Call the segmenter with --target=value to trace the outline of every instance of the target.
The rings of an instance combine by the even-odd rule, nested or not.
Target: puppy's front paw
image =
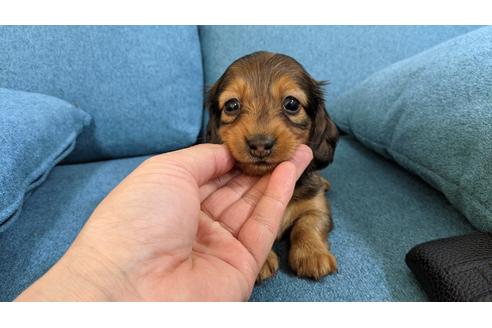
[[[335,256],[325,248],[314,249],[312,248],[302,248],[296,247],[291,249],[289,256],[289,263],[291,267],[298,276],[310,278],[317,280],[324,276],[337,271],[337,265]]]
[[[265,280],[273,276],[278,270],[279,265],[278,262],[278,258],[275,252],[271,250],[267,258],[267,259],[263,265],[258,276],[257,275],[256,283],[260,283]]]

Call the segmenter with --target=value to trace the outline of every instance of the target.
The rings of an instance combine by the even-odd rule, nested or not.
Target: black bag
[[[436,240],[420,244],[412,248],[407,254],[405,260],[407,264],[432,301],[492,301],[492,234],[478,232],[467,235]]]

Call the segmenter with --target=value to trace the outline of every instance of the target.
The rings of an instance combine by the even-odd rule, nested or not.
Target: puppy
[[[338,131],[325,110],[322,88],[322,83],[314,80],[297,61],[286,55],[263,52],[256,52],[234,61],[208,92],[206,106],[210,114],[205,140],[212,143],[222,143],[226,145],[235,159],[239,168],[248,175],[263,175],[272,171],[277,164],[290,158],[299,144],[306,144],[311,147],[314,156],[313,160],[298,181],[292,198],[288,205],[280,229],[278,239],[290,228],[290,240],[289,265],[298,276],[318,279],[337,270],[336,259],[329,249],[327,237],[332,228],[330,206],[323,192],[330,187],[328,182],[320,176],[318,170],[322,169],[332,162],[338,136]],[[278,258],[272,249],[258,276],[257,283],[275,274],[278,269]]]

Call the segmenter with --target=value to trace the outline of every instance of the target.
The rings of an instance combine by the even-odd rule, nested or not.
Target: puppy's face
[[[210,90],[207,101],[210,117],[207,134],[207,142],[224,143],[228,147],[239,166],[246,174],[262,175],[273,170],[277,164],[290,158],[299,144],[308,144],[314,151],[314,168],[318,169],[331,163],[338,133],[325,111],[322,92],[319,83],[312,79],[302,66],[293,59],[284,55],[261,52],[240,58],[232,64]]]

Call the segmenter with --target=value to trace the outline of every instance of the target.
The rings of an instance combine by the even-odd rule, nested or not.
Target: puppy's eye
[[[234,98],[229,100],[224,104],[224,112],[230,115],[239,113],[240,107],[240,103],[238,99]]]
[[[298,113],[300,109],[300,105],[299,101],[295,98],[291,96],[289,96],[285,98],[283,102],[283,108],[285,111],[287,113],[292,115]]]

